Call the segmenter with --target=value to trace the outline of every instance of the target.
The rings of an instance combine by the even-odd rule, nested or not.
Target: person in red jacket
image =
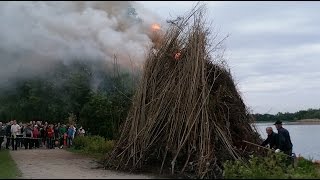
[[[39,139],[40,133],[37,125],[34,125],[33,132],[33,136],[34,140],[35,148],[39,148],[40,143],[38,137]]]
[[[49,149],[53,149],[53,143],[54,131],[52,127],[52,125],[49,125],[48,129],[47,130],[47,148]]]

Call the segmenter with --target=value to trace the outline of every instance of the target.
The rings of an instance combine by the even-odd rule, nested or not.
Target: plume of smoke
[[[75,1],[61,2],[20,2],[0,2],[0,22],[1,26],[0,41],[0,85],[12,78],[27,77],[48,71],[57,61],[62,61],[66,64],[70,64],[74,59],[90,61],[113,62],[114,55],[118,56],[119,63],[123,66],[129,66],[130,63],[129,58],[137,65],[144,61],[146,47],[150,46],[152,42],[150,38],[150,27],[152,23],[161,21],[160,19],[139,5],[138,3],[125,1],[121,2],[110,1],[104,2],[83,1],[79,2]]]

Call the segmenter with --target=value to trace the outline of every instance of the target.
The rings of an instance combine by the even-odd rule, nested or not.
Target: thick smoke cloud
[[[159,18],[152,14],[135,2],[94,2],[90,1],[86,2],[39,2],[20,2],[0,2],[0,22],[1,26],[0,41],[0,85],[10,79],[29,76],[48,71],[53,64],[59,61],[67,64],[74,60],[113,62],[115,54],[120,64],[125,65],[130,65],[129,58],[137,65],[144,61],[147,47],[151,46],[150,31],[150,27],[152,23],[159,22]]]

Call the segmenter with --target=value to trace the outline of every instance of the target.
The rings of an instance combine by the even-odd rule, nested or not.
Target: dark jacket
[[[279,147],[279,135],[277,133],[273,132],[269,135],[268,135],[267,139],[260,145],[262,146],[266,146],[268,143],[270,146],[270,148],[274,149],[278,149]]]
[[[54,135],[57,140],[60,136],[59,131],[59,127],[55,127],[54,130]]]
[[[22,126],[21,125],[20,134],[23,134],[24,130],[24,128],[26,127]]]
[[[6,135],[7,137],[11,137],[11,125],[7,125],[6,128]]]
[[[279,139],[279,149],[282,151],[286,151],[291,150],[293,146],[291,140],[289,132],[285,128],[281,127],[282,128],[278,129]]]
[[[0,137],[2,137],[6,135],[6,127],[4,126],[0,126]],[[1,147],[1,143],[0,145]]]
[[[25,135],[29,137],[32,136],[33,132],[32,134],[32,130],[31,127],[28,127],[24,128],[24,131]]]

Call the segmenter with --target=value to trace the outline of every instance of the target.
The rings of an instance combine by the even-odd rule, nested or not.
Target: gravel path
[[[83,156],[79,154],[72,153],[62,149],[31,149],[33,150],[18,149],[18,151],[10,151],[11,156],[15,161],[18,167],[22,173],[22,178],[33,179],[99,179],[103,178],[122,179],[150,179],[154,177],[144,175],[128,174],[107,170],[100,169],[96,169],[97,163],[93,159]]]

